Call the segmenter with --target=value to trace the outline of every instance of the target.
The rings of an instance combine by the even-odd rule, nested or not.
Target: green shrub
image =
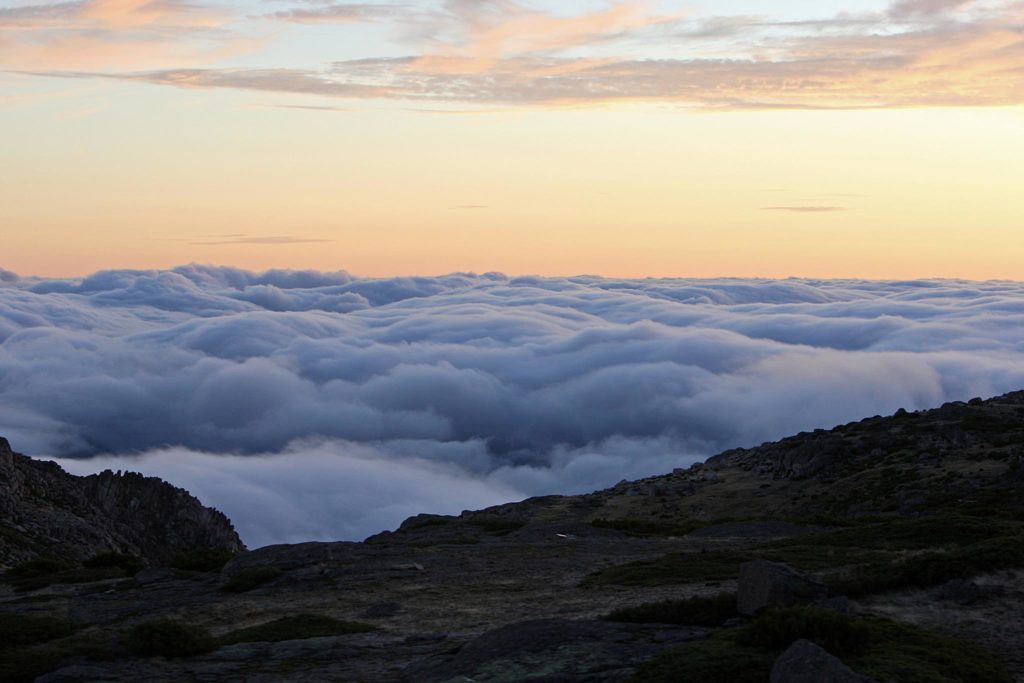
[[[356,622],[340,621],[326,616],[311,614],[302,614],[282,618],[259,625],[230,632],[219,639],[222,645],[246,642],[273,642],[368,632],[374,630],[374,626]]]
[[[718,626],[729,619],[737,616],[736,605],[736,595],[732,593],[723,593],[710,597],[694,597],[682,600],[668,600],[615,610],[604,618],[610,621],[636,623],[654,623],[708,626]]]
[[[669,522],[650,519],[622,518],[615,519],[599,518],[591,521],[591,525],[597,528],[609,529],[637,536],[681,536],[707,525],[707,522],[702,522],[691,520],[680,522]]]
[[[833,588],[834,592],[857,596],[910,588],[924,588],[956,579],[970,578],[979,574],[999,570],[1024,567],[1024,536],[990,539],[947,552],[929,552],[892,562],[873,563],[856,569],[846,578],[836,583]]]
[[[51,557],[41,557],[24,562],[8,570],[5,575],[5,579],[9,579],[18,580],[46,576],[70,569],[70,564],[63,560]]]
[[[170,561],[169,566],[173,568],[187,571],[206,572],[218,571],[237,554],[229,551],[209,548],[198,548],[177,555]]]
[[[469,520],[469,524],[478,527],[491,534],[497,536],[503,536],[508,534],[525,526],[525,522],[518,520],[499,517],[476,517]]]
[[[139,656],[188,657],[210,652],[216,648],[216,642],[204,628],[167,619],[161,619],[141,623],[132,628],[126,638],[126,643],[130,651]]]
[[[435,526],[441,526],[449,524],[454,521],[454,517],[439,515],[422,514],[406,519],[400,526],[400,530],[415,530]]]
[[[764,612],[748,625],[719,632],[705,641],[685,644],[662,653],[640,667],[631,680],[635,683],[674,683],[686,681],[710,681],[726,683],[767,683],[774,661],[795,639],[808,638],[839,657],[852,669],[881,681],[898,681],[902,683],[1012,683],[1013,679],[992,655],[975,644],[909,625],[878,618],[860,618],[808,608],[789,608]]]
[[[264,567],[255,567],[241,570],[229,578],[227,582],[221,587],[221,591],[237,593],[249,591],[278,578],[284,574],[281,568],[266,566]]]
[[[0,614],[0,649],[10,647],[18,647],[45,642],[70,635],[75,632],[77,627],[74,623],[64,618],[49,616],[40,616],[28,614]]]
[[[690,552],[675,552],[653,560],[644,560],[610,567],[591,574],[583,580],[582,585],[589,586],[608,584],[638,586],[647,586],[728,580],[737,577],[739,565],[751,557],[738,552],[722,551]]]
[[[106,552],[95,555],[87,560],[82,564],[86,568],[98,569],[101,568],[113,568],[120,569],[127,576],[133,576],[144,568],[145,564],[142,559],[134,555],[126,554],[115,552]]]
[[[700,642],[688,643],[660,654],[639,667],[634,675],[628,680],[632,683],[682,683],[692,681],[696,683],[768,683],[771,669],[778,653],[760,648],[742,645],[736,642],[731,633],[725,633]]]
[[[834,655],[840,657],[863,654],[869,645],[869,630],[864,623],[837,612],[806,607],[790,607],[767,610],[761,613],[739,633],[738,640],[741,644],[781,651],[797,640],[806,639],[814,642]]]

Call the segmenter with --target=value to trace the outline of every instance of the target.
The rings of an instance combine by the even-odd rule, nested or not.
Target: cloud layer
[[[597,5],[495,0],[443,0],[418,4],[283,2],[277,12],[224,16],[192,3],[96,0],[0,9],[0,62],[9,69],[72,78],[109,78],[191,88],[223,88],[340,98],[493,105],[541,105],[622,101],[668,102],[715,109],[849,109],[903,107],[1016,105],[1024,102],[1024,5],[1018,0],[895,0],[884,10],[819,15],[809,11],[804,19],[771,15],[721,15],[668,12],[656,2],[613,0]],[[363,54],[341,57],[333,53],[318,54],[319,66],[276,58],[225,66],[224,58],[275,43],[283,28],[308,32],[310,23],[340,31],[368,23],[386,26],[390,37]],[[187,58],[168,59],[176,51]]]
[[[507,277],[498,273],[367,280],[344,272],[270,271],[263,273],[193,265],[165,271],[106,271],[78,280],[43,280],[0,271],[0,430],[20,451],[66,459],[79,472],[106,467],[142,469],[187,487],[234,518],[251,544],[311,538],[360,538],[420,511],[453,511],[541,493],[583,491],[681,466],[719,451],[876,414],[1024,387],[1024,283],[925,281],[698,280]]]

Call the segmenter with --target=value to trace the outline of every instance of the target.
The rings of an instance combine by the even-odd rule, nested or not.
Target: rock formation
[[[0,565],[10,566],[41,556],[51,556],[72,562],[110,551],[136,555],[151,563],[161,563],[184,551],[202,547],[241,552],[244,547],[227,516],[213,509],[205,507],[192,495],[159,479],[138,474],[107,471],[84,477],[70,475],[56,463],[33,459],[13,452],[7,440],[0,437]]]

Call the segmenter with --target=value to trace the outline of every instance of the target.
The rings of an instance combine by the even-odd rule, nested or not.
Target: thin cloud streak
[[[848,211],[847,207],[835,206],[770,206],[761,208],[762,211],[790,212],[795,213],[818,213],[839,212]]]
[[[234,244],[259,245],[277,245],[298,244],[331,242],[335,240],[316,238],[305,238],[290,236],[265,236],[261,237],[251,236],[225,236],[231,238],[213,241],[193,241],[189,244],[198,245],[230,245]]]

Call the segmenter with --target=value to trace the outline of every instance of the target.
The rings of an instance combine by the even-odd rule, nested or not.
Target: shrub
[[[64,618],[48,616],[40,616],[28,614],[0,614],[0,648],[30,645],[45,642],[70,635],[76,630],[76,624]]]
[[[864,623],[837,612],[806,607],[788,607],[768,610],[760,614],[738,634],[738,642],[747,645],[781,651],[797,640],[806,639],[814,642],[834,655],[840,657],[865,653],[869,643],[869,630]]]
[[[623,518],[613,519],[599,518],[591,521],[591,525],[597,528],[609,529],[637,536],[683,536],[708,524],[700,521],[668,522],[649,519]]]
[[[241,570],[229,578],[227,582],[221,587],[221,591],[237,593],[249,591],[278,578],[283,575],[283,571],[276,567],[265,566],[263,567],[255,567]]]
[[[707,626],[717,626],[737,615],[736,606],[736,595],[732,593],[722,593],[711,597],[694,597],[682,600],[668,600],[615,610],[604,618],[610,621],[636,623],[656,623]]]
[[[220,639],[220,643],[225,645],[246,642],[273,642],[368,632],[374,630],[374,626],[356,622],[340,621],[327,616],[311,614],[301,614],[282,618],[259,625],[230,632]]]
[[[8,570],[5,575],[5,579],[12,579],[16,580],[40,577],[55,574],[70,568],[70,565],[65,561],[57,558],[49,557],[41,557],[24,562]]]
[[[955,579],[970,578],[982,573],[1006,569],[1024,567],[1024,536],[990,539],[952,551],[924,553],[895,562],[873,563],[855,570],[851,575],[834,586],[833,591],[854,596],[864,595],[908,588],[924,588]]]
[[[770,670],[778,653],[760,648],[740,645],[728,633],[700,642],[690,643],[668,650],[642,665],[629,680],[633,683],[678,683],[686,681],[716,683],[768,683]]]
[[[664,652],[640,667],[631,680],[635,683],[675,683],[679,681],[711,681],[727,683],[767,683],[775,659],[796,639],[808,638],[839,657],[852,669],[881,681],[893,680],[902,683],[1012,683],[1013,679],[992,655],[973,643],[942,635],[922,628],[878,618],[859,618],[807,608],[787,608],[764,612],[748,625],[720,632],[705,641],[685,644]]]
[[[525,526],[525,522],[518,520],[502,518],[503,517],[476,517],[469,520],[469,524],[478,527],[491,534],[497,536],[503,536],[508,534]]]
[[[95,555],[87,560],[82,564],[86,568],[91,568],[96,569],[109,568],[120,569],[127,576],[133,576],[144,568],[145,564],[140,558],[134,555],[115,552],[105,552]]]
[[[707,551],[705,552],[675,552],[653,560],[644,560],[610,567],[591,574],[583,580],[582,585],[587,586],[609,584],[639,586],[653,586],[671,584],[716,581],[737,578],[739,565],[751,557],[741,553],[730,551]]]
[[[141,623],[132,628],[126,639],[127,646],[135,654],[142,656],[187,657],[210,652],[216,648],[216,642],[204,628],[167,619],[160,619]]]
[[[198,548],[177,555],[170,561],[169,566],[173,568],[187,571],[208,572],[219,571],[230,560],[235,556],[234,552],[209,548]]]

